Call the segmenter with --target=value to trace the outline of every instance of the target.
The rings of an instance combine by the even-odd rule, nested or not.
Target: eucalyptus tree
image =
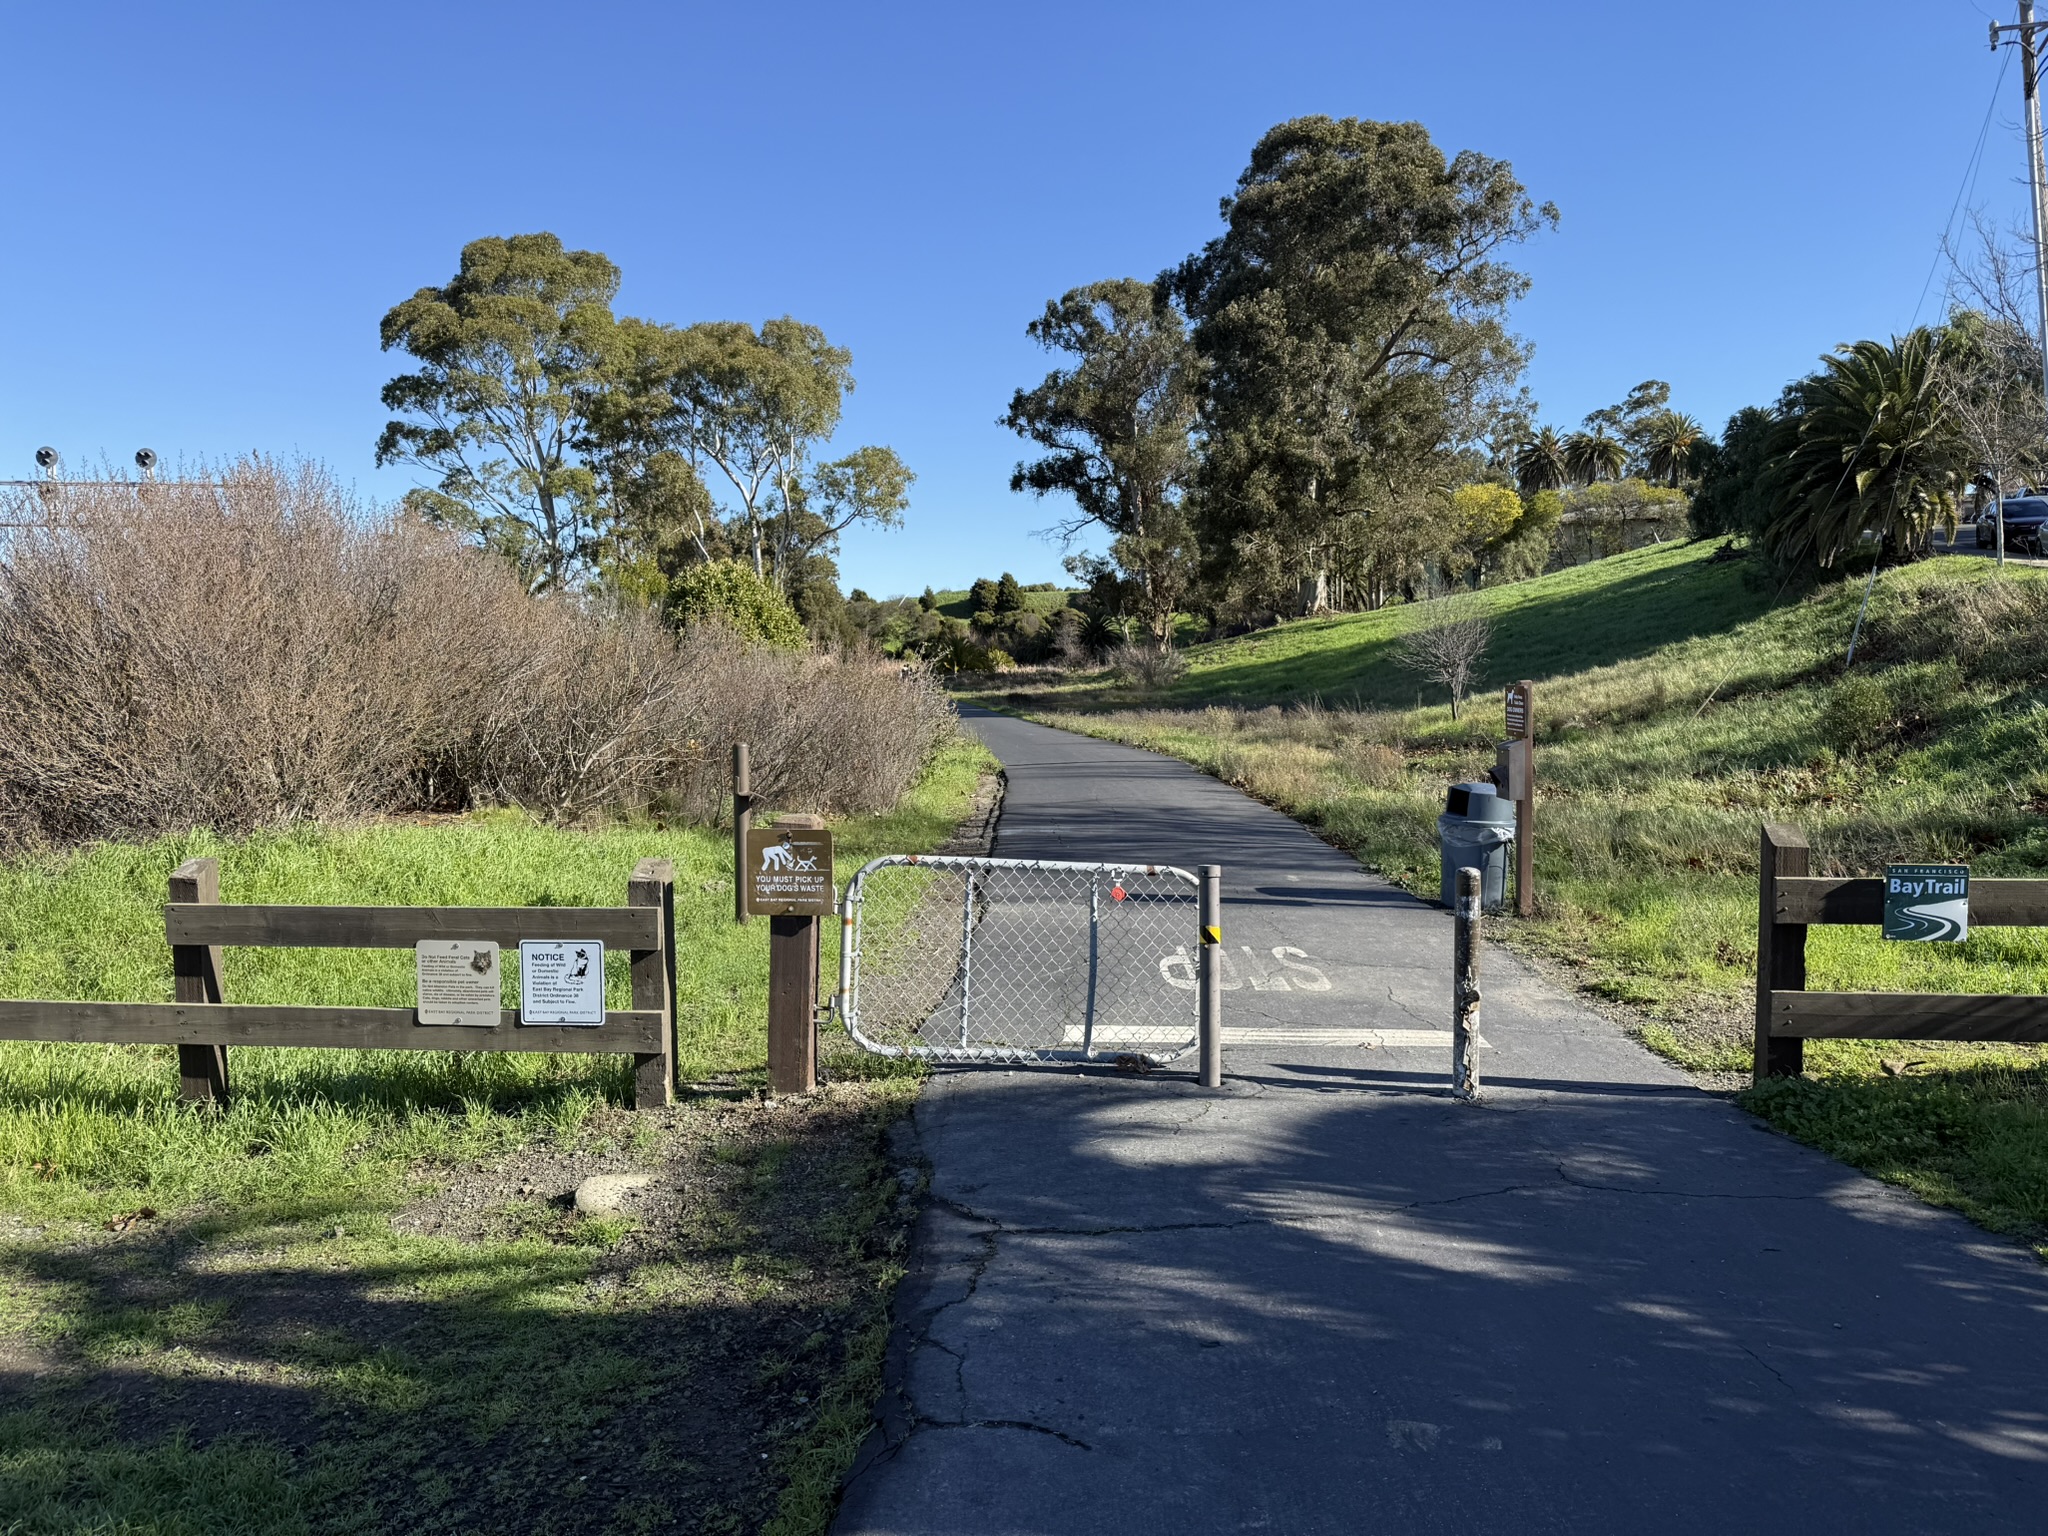
[[[1528,279],[1502,259],[1507,249],[1557,221],[1554,206],[1534,204],[1506,162],[1466,150],[1448,159],[1421,125],[1312,116],[1281,123],[1263,136],[1222,210],[1226,231],[1160,280],[1161,291],[1178,299],[1192,324],[1194,345],[1207,366],[1200,430],[1199,511],[1212,570],[1226,571],[1254,545],[1274,549],[1300,576],[1305,607],[1319,597],[1331,549],[1351,525],[1405,497],[1418,481],[1444,477],[1444,461],[1512,386],[1524,363],[1524,348],[1507,328],[1507,309],[1528,289]]]
[[[1572,474],[1566,455],[1564,443],[1553,428],[1546,426],[1539,430],[1514,453],[1513,468],[1518,488],[1526,495],[1561,488],[1570,482]]]
[[[1787,391],[1791,409],[1781,416],[1773,435],[1773,456],[1764,478],[1771,514],[1761,533],[1764,546],[1782,565],[1830,568],[1868,531],[1878,534],[1883,559],[1895,559],[1926,537],[1936,523],[1954,524],[1957,493],[1965,477],[1969,453],[1939,384],[1940,333],[1921,327],[1888,344],[1868,339],[1844,346],[1822,359],[1823,369]]]
[[[1068,545],[1087,528],[1099,527],[1111,537],[1110,558],[1137,589],[1142,619],[1155,641],[1165,642],[1188,583],[1190,542],[1182,501],[1193,463],[1191,435],[1199,396],[1199,367],[1181,316],[1146,283],[1120,278],[1075,288],[1052,302],[1025,329],[1034,342],[1074,361],[1051,372],[1034,388],[1016,390],[1001,423],[1046,451],[1041,457],[1016,465],[1011,490],[1070,496],[1076,512],[1053,530]]]
[[[457,274],[445,285],[424,287],[386,313],[380,327],[382,348],[406,352],[421,365],[384,385],[381,401],[393,413],[376,444],[376,464],[411,463],[438,475],[436,485],[414,491],[408,499],[431,519],[466,530],[514,561],[533,590],[561,588],[588,564],[601,531],[596,478],[576,449],[587,428],[587,401],[604,368],[619,270],[599,252],[567,250],[553,233],[477,239],[462,248]]]
[[[912,475],[891,449],[871,445],[824,464],[815,457],[838,428],[845,395],[854,388],[849,351],[832,345],[819,328],[782,316],[755,328],[743,322],[706,322],[681,328],[627,318],[612,331],[609,376],[591,408],[592,440],[612,462],[631,463],[667,452],[687,461],[700,476],[721,481],[731,500],[723,521],[757,576],[783,584],[791,571],[814,554],[830,552],[841,532],[859,521],[888,527],[900,524]]]
[[[1628,464],[1628,450],[1621,441],[1609,435],[1605,427],[1597,426],[1591,429],[1572,433],[1564,441],[1564,457],[1569,476],[1574,483],[1584,485],[1621,478]]]

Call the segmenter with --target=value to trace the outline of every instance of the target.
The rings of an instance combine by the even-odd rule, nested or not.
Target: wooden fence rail
[[[183,1098],[225,1105],[228,1095],[228,1048],[242,1045],[633,1055],[635,1107],[660,1107],[672,1102],[675,1011],[674,865],[663,859],[640,860],[628,885],[628,905],[620,908],[423,908],[334,906],[220,905],[218,860],[203,857],[183,863],[170,878],[165,934],[172,953],[175,1001],[164,1003],[0,1000],[0,1040],[177,1045]],[[222,946],[411,948],[420,939],[472,939],[510,948],[527,939],[601,942],[629,954],[633,1007],[607,1011],[602,1026],[520,1025],[517,1010],[502,1010],[497,1028],[424,1026],[412,1008],[248,1005],[225,1001],[221,963]]]
[[[1809,844],[1797,828],[1766,823],[1761,832],[1758,961],[1753,1079],[1797,1074],[1803,1070],[1803,1042],[1810,1038],[2048,1042],[2048,996],[1848,992],[1814,992],[1806,990],[1806,940],[1809,926],[1830,924],[1881,925],[1885,882],[1875,877],[1827,878],[1809,876]],[[1987,879],[1970,881],[1969,918],[1972,926],[2048,926],[2048,880]]]

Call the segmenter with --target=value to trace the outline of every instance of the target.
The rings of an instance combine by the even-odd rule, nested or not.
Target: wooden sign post
[[[745,835],[742,892],[746,910],[770,918],[768,1054],[771,1093],[807,1093],[816,1087],[817,1050],[816,995],[822,917],[831,916],[836,906],[831,834],[815,816],[787,816],[770,828],[750,828]]]
[[[745,924],[748,914],[745,867],[747,838],[751,823],[753,799],[750,778],[750,748],[746,742],[734,744],[732,756],[735,914],[736,923]]]
[[[1516,804],[1516,915],[1530,918],[1534,912],[1533,837],[1534,777],[1533,754],[1533,682],[1525,679],[1505,690],[1505,721],[1508,740],[1501,744],[1496,776],[1501,791]]]

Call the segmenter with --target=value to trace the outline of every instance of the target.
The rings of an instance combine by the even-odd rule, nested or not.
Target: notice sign
[[[429,1026],[468,1026],[496,1028],[500,1021],[500,985],[499,946],[493,941],[432,939],[416,942],[416,994],[417,1024]]]
[[[776,916],[829,916],[835,911],[832,835],[827,829],[780,826],[748,830],[746,846],[746,908],[752,914]]]
[[[601,1026],[605,1023],[603,946],[601,942],[532,940],[520,942],[520,1022],[525,1025]]]
[[[1968,866],[1937,864],[1896,864],[1887,866],[1882,934],[1886,940],[1938,942],[1960,942],[1968,938]]]
[[[1505,691],[1505,723],[1507,736],[1514,740],[1528,739],[1532,734],[1531,721],[1533,685],[1527,681],[1508,687]]]

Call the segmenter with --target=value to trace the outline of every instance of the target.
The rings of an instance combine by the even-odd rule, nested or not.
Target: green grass
[[[729,836],[694,827],[555,828],[513,815],[108,847],[0,868],[0,996],[162,1000],[171,991],[161,912],[166,876],[184,857],[217,854],[228,902],[618,905],[636,859],[666,855],[677,867],[680,1076],[709,1090],[653,1115],[621,1111],[631,1065],[621,1058],[237,1048],[227,1114],[181,1107],[171,1048],[0,1044],[0,1383],[0,1531],[747,1530],[785,1501],[784,1532],[822,1530],[856,1410],[863,1421],[877,1381],[874,1344],[897,1263],[883,1131],[915,1092],[914,1079],[854,1055],[833,1058],[835,1086],[809,1104],[765,1104],[766,924],[733,925]],[[410,955],[375,951],[228,950],[224,985],[233,1001],[409,1004]],[[839,824],[836,855],[845,873],[876,852],[929,848],[952,831],[989,759],[965,742],[947,751],[894,813]],[[529,1163],[568,1179],[579,1166],[667,1168],[689,1207],[644,1232],[633,1217],[586,1218],[503,1184]],[[406,1212],[475,1185],[478,1216],[454,1236],[413,1230]],[[564,1458],[570,1440],[604,1448],[597,1469]],[[616,1007],[628,984],[616,967],[606,977]]]
[[[1741,562],[1711,563],[1709,545],[1655,547],[1486,593],[1497,622],[1484,695],[1455,723],[1442,703],[1413,707],[1418,685],[1395,658],[1401,611],[1309,622],[1194,649],[1188,675],[1143,708],[1088,681],[1026,701],[1043,719],[1174,754],[1297,816],[1409,888],[1434,897],[1440,875],[1433,827],[1446,783],[1484,774],[1501,727],[1498,682],[1537,679],[1539,915],[1495,925],[1506,941],[1564,965],[1585,988],[1634,1008],[1650,1044],[1700,1071],[1745,1072],[1756,947],[1757,826],[1766,819],[1801,826],[1814,844],[1815,873],[1875,873],[1889,860],[1962,860],[1983,876],[2048,877],[2048,667],[2023,660],[2029,637],[2008,636],[2005,663],[1982,671],[1876,653],[1845,680],[1841,661],[1864,584],[1850,578],[1785,604]],[[1807,1083],[1754,1096],[1757,1111],[1853,1162],[2045,1245],[2041,1192],[2048,1187],[2048,1077],[2039,1048],[1813,1042]],[[2048,932],[1982,929],[1963,946],[1884,944],[1874,929],[1813,929],[1811,988],[2048,993]],[[1913,602],[1953,603],[1984,582],[2035,582],[2037,573],[1945,559],[1880,577],[1871,624],[1880,641]],[[1854,702],[1869,694],[1884,706],[1864,724]]]
[[[1023,594],[1025,611],[1045,615],[1070,605],[1070,599],[1084,594],[1084,588],[1047,591],[1026,590]],[[969,589],[935,592],[936,610],[944,616],[971,621],[974,611]]]

